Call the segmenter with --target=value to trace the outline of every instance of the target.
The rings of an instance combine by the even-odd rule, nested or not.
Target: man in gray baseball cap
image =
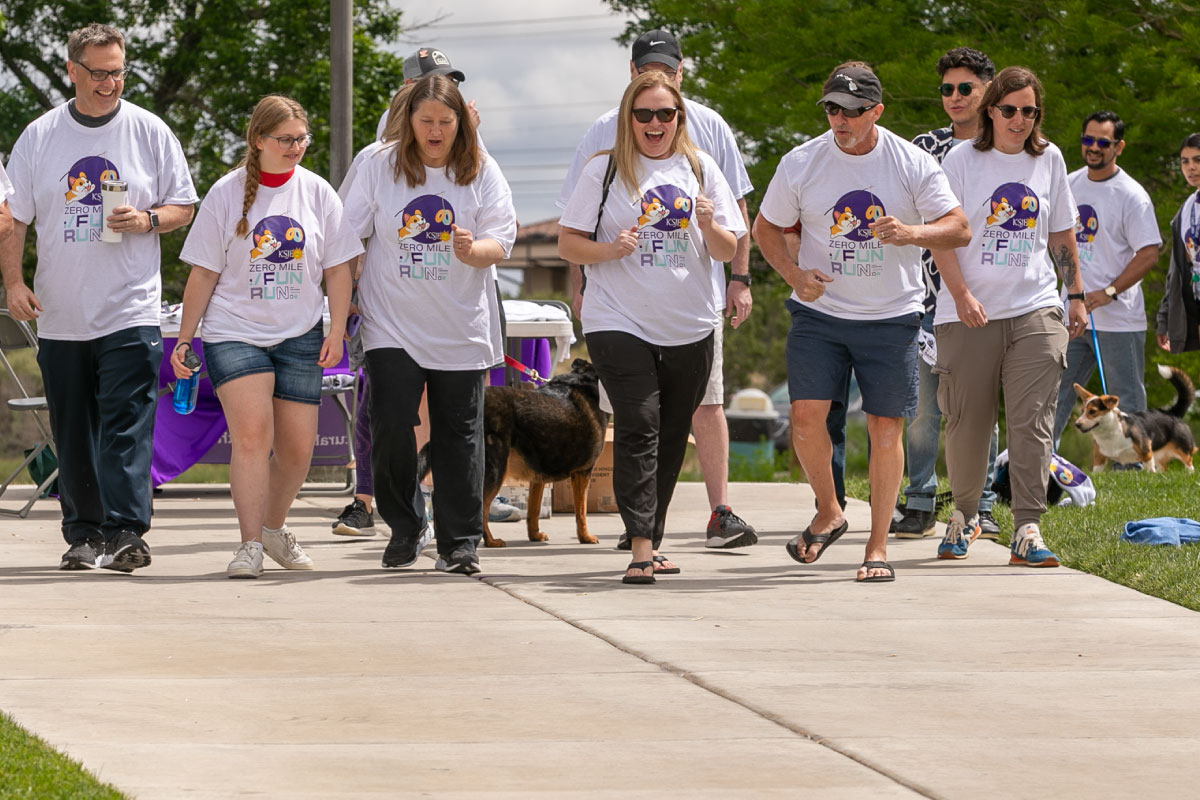
[[[421,48],[408,56],[403,62],[402,75],[406,86],[427,75],[445,75],[459,84],[466,80],[463,72],[453,67],[448,57],[444,52],[431,48]],[[377,125],[376,140],[382,139],[390,109],[385,109]],[[466,104],[477,129],[481,121],[473,99]]]

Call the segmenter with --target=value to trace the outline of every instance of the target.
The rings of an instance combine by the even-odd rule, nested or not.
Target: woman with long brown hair
[[[203,201],[180,256],[192,268],[185,291],[179,339],[170,361],[178,378],[192,374],[183,362],[202,319],[206,367],[228,423],[231,439],[230,483],[242,541],[226,572],[230,578],[254,578],[261,574],[264,552],[286,569],[312,569],[313,565],[286,525],[286,516],[308,471],[317,432],[322,370],[340,363],[351,288],[350,261],[363,250],[360,242],[342,223],[342,205],[331,185],[299,164],[311,140],[305,109],[289,98],[271,94],[256,104],[246,131],[247,152],[240,165],[215,183]],[[322,335],[323,278],[329,298],[329,332]]]
[[[622,582],[653,583],[656,575],[680,572],[666,557],[655,553],[663,537],[666,515],[684,455],[691,419],[704,394],[713,358],[714,327],[723,307],[724,273],[715,262],[730,261],[746,228],[733,194],[712,157],[695,149],[687,133],[687,114],[681,95],[668,75],[650,70],[631,81],[621,101],[614,148],[593,158],[586,166],[560,220],[559,253],[566,261],[588,265],[582,316],[588,349],[614,410],[614,492],[634,553]]]
[[[942,166],[969,219],[973,239],[963,248],[932,252],[942,279],[934,324],[937,346],[938,402],[947,421],[946,458],[955,508],[937,553],[940,559],[962,559],[979,531],[977,510],[987,468],[989,441],[997,417],[1000,388],[1004,388],[1014,524],[1010,564],[1037,567],[1057,567],[1059,562],[1042,537],[1039,519],[1046,509],[1048,467],[1053,443],[1052,428],[1068,339],[1082,335],[1086,316],[1074,231],[1077,213],[1061,152],[1041,134],[1045,98],[1038,76],[1023,67],[1009,67],[996,74],[980,101],[980,133],[973,143],[953,149]],[[1068,290],[1069,306],[1065,323],[1054,267]]]
[[[389,118],[381,148],[362,160],[346,201],[346,219],[358,236],[369,240],[358,295],[371,391],[372,470],[378,511],[393,532],[381,562],[386,569],[412,566],[429,536],[418,479],[414,429],[423,388],[428,390],[433,516],[440,570],[472,575],[480,570],[476,548],[483,534],[483,392],[485,371],[503,359],[498,299],[492,287],[492,266],[507,257],[516,235],[516,217],[509,188],[496,162],[479,148],[472,115],[452,79],[433,74],[414,82]]]

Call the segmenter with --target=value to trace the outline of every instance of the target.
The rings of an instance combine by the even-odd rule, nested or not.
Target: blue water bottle
[[[189,377],[182,379],[177,379],[173,394],[173,407],[176,412],[183,415],[191,414],[196,408],[200,378],[199,374],[202,364],[195,352],[189,348],[188,352],[183,361],[183,365],[193,372]]]

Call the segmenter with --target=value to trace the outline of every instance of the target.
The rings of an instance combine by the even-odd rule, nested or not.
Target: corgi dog
[[[642,202],[643,214],[637,219],[637,224],[639,228],[654,224],[660,221],[669,215],[669,210],[658,197],[653,197],[649,203]]]
[[[411,215],[405,215],[404,220],[405,224],[403,228],[398,229],[398,239],[401,240],[414,237],[424,232],[429,229],[430,224],[424,217],[420,209],[416,209]]]
[[[1190,235],[1185,238],[1185,246],[1190,262],[1195,264],[1197,256],[1197,244],[1194,238]]]
[[[849,206],[847,206],[844,211],[837,215],[835,224],[830,227],[830,236],[846,235],[858,228],[861,224],[861,220],[854,215]]]
[[[992,214],[986,218],[986,225],[990,226],[1003,224],[1016,215],[1016,209],[1002,196],[1001,200],[993,205]]]
[[[70,189],[65,195],[66,202],[70,202],[90,195],[95,189],[95,185],[88,179],[85,173],[81,171],[78,177],[74,177],[70,179]]]
[[[252,259],[257,259],[267,257],[273,254],[281,247],[281,243],[274,236],[270,230],[264,230],[263,234],[254,236],[255,246],[251,251],[250,255]]]
[[[1143,469],[1150,472],[1163,471],[1171,459],[1179,459],[1189,472],[1193,470],[1193,454],[1197,450],[1192,430],[1182,419],[1195,398],[1194,384],[1180,369],[1159,364],[1157,368],[1160,375],[1172,383],[1178,394],[1175,404],[1168,409],[1126,413],[1119,410],[1118,397],[1111,395],[1095,395],[1076,383],[1073,388],[1083,402],[1083,408],[1074,426],[1080,431],[1091,434],[1093,439],[1093,471],[1102,471],[1109,460],[1119,464],[1141,463]]]

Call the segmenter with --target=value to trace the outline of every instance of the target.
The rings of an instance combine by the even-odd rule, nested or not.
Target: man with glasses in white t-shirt
[[[822,105],[831,130],[784,155],[762,201],[753,232],[765,258],[795,291],[787,303],[793,319],[787,345],[793,443],[817,500],[817,512],[808,528],[786,545],[790,557],[803,564],[813,564],[849,528],[835,491],[831,466],[832,445],[825,425],[832,401],[840,399],[851,368],[859,384],[870,437],[871,530],[858,582],[893,581],[895,572],[886,559],[887,534],[904,469],[903,422],[915,412],[918,398],[917,337],[923,312],[924,284],[920,250],[963,246],[971,238],[966,216],[934,158],[876,123],[884,110],[880,81],[863,62],[848,62],[833,69],[823,88]],[[797,260],[789,257],[784,231],[798,222],[802,230]]]
[[[189,224],[197,197],[179,141],[160,118],[120,98],[128,72],[123,34],[111,26],[94,23],[69,34],[66,71],[75,88],[74,98],[32,121],[15,143],[7,169],[16,189],[11,201],[15,232],[0,247],[0,261],[10,313],[20,321],[38,320],[38,356],[58,458],[63,537],[70,547],[61,559],[60,569],[79,570],[103,567],[126,573],[150,563],[150,551],[141,537],[150,527],[152,435],[163,340],[159,324],[161,292],[159,235]],[[28,225],[36,224],[37,262],[33,291],[23,282],[22,258]],[[125,183],[126,200],[104,217],[101,186],[113,180]],[[121,235],[119,243],[100,240],[103,227]]]
[[[1086,166],[1067,175],[1070,189],[1080,212],[1075,235],[1090,327],[1095,327],[1098,351],[1089,333],[1071,340],[1067,348],[1067,366],[1062,375],[1053,432],[1056,449],[1075,405],[1074,384],[1087,385],[1099,360],[1108,393],[1119,397],[1122,412],[1144,411],[1148,407],[1144,385],[1144,352],[1147,323],[1141,282],[1157,262],[1161,239],[1152,202],[1144,188],[1115,163],[1125,148],[1123,120],[1113,111],[1095,111],[1084,120],[1080,146]]]

